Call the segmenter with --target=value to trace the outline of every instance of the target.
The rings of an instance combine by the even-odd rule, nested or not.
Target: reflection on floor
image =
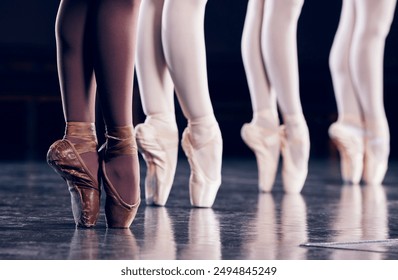
[[[186,160],[180,159],[175,182],[166,207],[148,207],[142,204],[131,230],[106,229],[103,210],[96,228],[88,230],[75,229],[70,207],[70,198],[64,182],[43,162],[0,162],[0,259],[214,259],[398,259],[398,235],[398,163],[392,162],[384,186],[343,186],[340,182],[337,162],[325,160],[311,160],[309,178],[301,195],[285,195],[282,190],[280,176],[278,176],[274,191],[270,194],[259,194],[257,190],[257,171],[254,159],[225,159],[223,166],[223,183],[214,207],[210,209],[194,209],[190,207],[188,190],[189,170]],[[143,175],[146,170],[142,164]]]

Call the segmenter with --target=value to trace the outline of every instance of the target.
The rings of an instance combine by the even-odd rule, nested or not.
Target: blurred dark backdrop
[[[55,140],[63,135],[64,125],[57,77],[54,32],[54,23],[59,1],[49,0],[0,0],[0,120],[1,124],[0,141],[1,151],[0,160],[44,159],[47,148]],[[240,138],[240,127],[251,119],[251,107],[249,94],[241,59],[240,48],[241,35],[248,0],[208,0],[205,27],[208,58],[208,73],[210,89],[215,111],[223,133],[225,156],[253,156]],[[298,30],[298,44],[299,52],[301,97],[306,117],[310,128],[312,145],[311,152],[312,157],[321,157],[334,156],[335,152],[330,144],[327,134],[328,125],[336,119],[336,108],[328,65],[328,56],[340,14],[341,0],[305,0]],[[398,23],[395,19],[386,45],[385,62],[385,104],[390,124],[392,145],[391,157],[398,157],[398,150],[395,145],[398,135],[397,111],[398,73]],[[135,95],[135,123],[143,122],[143,116],[136,84]],[[181,130],[186,124],[178,107],[177,110],[178,119]]]

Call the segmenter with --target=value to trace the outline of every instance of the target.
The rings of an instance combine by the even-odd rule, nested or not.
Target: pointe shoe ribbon
[[[102,156],[101,174],[106,195],[105,212],[107,227],[112,228],[129,228],[131,225],[136,215],[140,202],[140,198],[135,204],[129,204],[124,201],[119,194],[111,182],[106,171],[106,162],[115,157],[122,155],[134,155],[137,153],[137,149],[134,136],[133,137],[132,127],[127,126],[125,127],[119,127],[117,131],[112,133],[116,135],[106,134],[106,141],[102,146],[99,151]],[[109,144],[109,139],[116,140],[111,147]]]

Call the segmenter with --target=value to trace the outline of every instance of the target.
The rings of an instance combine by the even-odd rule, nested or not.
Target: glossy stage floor
[[[149,207],[142,203],[131,230],[106,230],[103,209],[97,227],[89,230],[75,229],[70,207],[69,193],[63,181],[43,162],[0,162],[0,259],[6,260],[23,259],[115,259],[228,259],[269,259],[273,260],[298,259],[398,259],[398,214],[398,163],[392,161],[384,186],[344,186],[340,184],[338,162],[330,160],[311,160],[308,179],[301,195],[283,195],[280,174],[277,179],[274,191],[270,194],[259,194],[257,190],[257,169],[254,159],[225,159],[223,166],[223,183],[213,209],[191,209],[189,202],[188,186],[189,168],[185,159],[180,159],[174,186],[166,207]],[[142,173],[146,170],[143,164]]]

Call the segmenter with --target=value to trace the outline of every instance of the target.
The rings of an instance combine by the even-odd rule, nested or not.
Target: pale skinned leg
[[[264,0],[250,0],[247,9],[244,28],[242,36],[242,57],[251,98],[253,111],[253,118],[251,123],[244,125],[241,130],[241,136],[245,143],[252,149],[255,154],[258,168],[259,188],[260,192],[268,192],[272,190],[277,170],[280,154],[279,123],[275,91],[271,87],[265,65],[261,46],[262,28],[264,9],[265,4]]]
[[[139,17],[138,32],[137,61],[136,66],[142,104],[146,118],[145,123],[137,126],[136,131],[137,143],[147,165],[147,170],[145,182],[145,192],[147,204],[165,205],[169,195],[173,182],[177,163],[178,147],[178,131],[175,118],[174,97],[174,86],[168,70],[164,55],[161,33],[164,2],[163,0],[147,0],[142,3]]]
[[[352,41],[354,34],[356,23],[356,9],[354,1],[350,0],[344,0],[338,28],[334,40],[329,59],[331,73],[338,112],[338,119],[336,123],[332,124],[329,130],[329,135],[336,145],[340,154],[341,173],[344,183],[351,183],[355,184],[359,183],[363,169],[364,147],[364,123],[362,110],[359,101],[359,97],[353,79],[350,64]]]
[[[304,0],[265,0],[262,35],[262,50],[269,79],[271,85],[275,90],[278,103],[283,118],[284,126],[282,140],[282,147],[283,165],[282,176],[285,192],[299,193],[304,185],[308,170],[308,163],[310,146],[308,128],[302,110],[300,98],[297,47],[292,47],[297,45],[297,23]]]
[[[396,0],[385,0],[381,1],[371,0],[366,0],[362,1],[355,1],[357,14],[356,29],[353,38],[351,58],[350,62],[352,75],[364,114],[366,135],[365,142],[364,181],[369,184],[381,184],[387,170],[390,142],[390,139],[387,118],[385,113],[383,95],[383,65],[385,41],[390,29],[394,14],[396,4]]]
[[[177,96],[184,114],[188,120],[188,126],[183,135],[182,143],[191,165],[191,177],[190,181],[191,203],[195,206],[208,207],[213,204],[218,188],[221,183],[222,140],[220,130],[214,114],[208,87],[207,76],[206,53],[204,35],[204,17],[207,0],[188,1],[184,0],[165,0],[162,22],[162,39],[164,52],[167,64],[176,89]]]

